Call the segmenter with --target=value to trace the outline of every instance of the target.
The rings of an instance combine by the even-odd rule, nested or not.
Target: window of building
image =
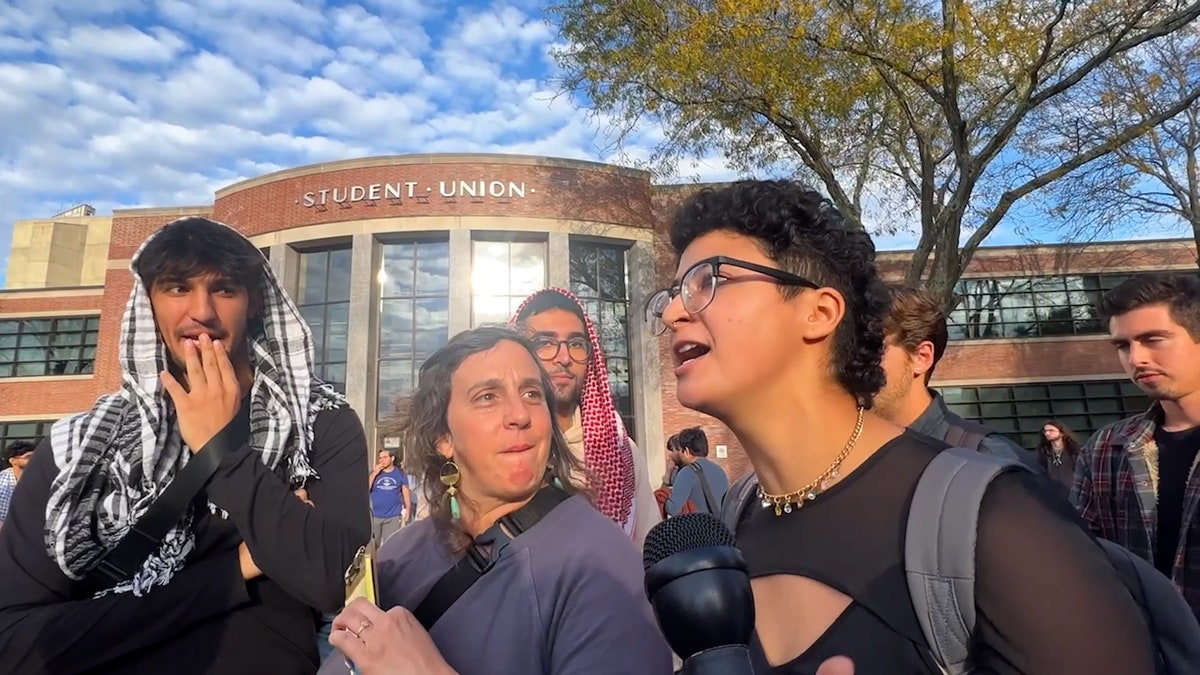
[[[1024,277],[969,279],[959,281],[955,286],[961,300],[949,318],[949,337],[953,340],[993,338],[1025,338],[1047,336],[1096,334],[1104,332],[1097,309],[1101,295],[1135,275],[1127,274],[1096,274],[1038,277]]]
[[[605,354],[609,375],[610,386],[616,407],[623,417],[629,434],[634,434],[633,404],[631,395],[629,346],[630,342],[628,285],[625,247],[572,237],[570,243],[570,270],[571,290],[579,297],[596,328]]]
[[[340,247],[330,249],[299,252],[299,275],[298,306],[313,335],[315,376],[345,391],[352,249]]]
[[[481,239],[472,241],[472,326],[490,323],[507,323],[520,304],[528,295],[547,286],[547,243],[545,239],[532,240],[520,235],[503,235],[504,239]]]
[[[21,440],[37,443],[50,432],[53,421],[14,421],[12,422],[0,422],[0,448],[6,448],[10,443]]]
[[[381,267],[377,278],[380,288],[380,314],[378,347],[377,420],[384,420],[391,416],[397,399],[410,394],[415,386],[417,372],[427,358],[446,343],[449,337],[449,279],[450,273],[449,244],[445,241],[416,241],[383,244]]]
[[[0,320],[0,377],[17,377],[89,374],[93,372],[100,320],[98,316],[76,316]]]
[[[1095,431],[1107,424],[1144,411],[1149,407],[1150,401],[1130,380],[1116,380],[988,386],[938,387],[948,407],[963,417],[979,421],[1005,434],[1028,449],[1036,449],[1041,428],[1047,420],[1054,419],[1070,427],[1082,443]]]

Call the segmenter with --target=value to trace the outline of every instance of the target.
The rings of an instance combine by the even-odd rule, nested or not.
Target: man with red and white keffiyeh
[[[586,467],[595,493],[597,507],[626,530],[640,549],[647,533],[660,519],[648,472],[646,458],[630,438],[613,403],[604,356],[595,327],[584,311],[581,303],[569,290],[549,288],[533,293],[521,304],[511,321],[512,325],[523,330],[530,337],[553,386],[558,424],[573,451]],[[587,480],[577,475],[573,480]]]

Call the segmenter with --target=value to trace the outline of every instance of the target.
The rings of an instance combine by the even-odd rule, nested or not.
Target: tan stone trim
[[[528,217],[460,216],[417,216],[409,217],[378,218],[303,226],[250,237],[251,242],[260,248],[283,244],[295,244],[333,240],[347,240],[355,234],[395,234],[441,232],[460,230],[495,232],[499,231],[573,234],[632,241],[653,242],[654,232],[649,229],[597,222]]]
[[[0,378],[0,384],[6,384],[6,385],[26,383],[56,382],[93,380],[94,374],[82,374],[79,375],[30,376],[12,377]]]
[[[39,414],[19,415],[0,415],[0,423],[25,422],[36,422],[55,421],[69,413],[52,414],[38,413]]]
[[[1116,274],[1157,271],[1197,271],[1196,263],[1181,263],[1165,264],[1148,266],[1126,267],[1116,267],[1111,265],[1071,266],[1066,270],[1050,271],[1039,273],[1032,270],[1026,273],[1021,273],[1017,271],[1000,274],[993,271],[970,271],[961,275],[960,279],[995,278],[1002,279],[1022,277],[1056,277],[1086,274]]]
[[[1020,338],[982,338],[952,339],[947,343],[956,347],[963,347],[973,345],[986,345],[1027,344],[1065,342],[1108,341],[1108,336],[1104,334],[1091,334],[1089,335],[1075,335]]]
[[[45,310],[18,312],[0,312],[0,320],[13,319],[30,319],[60,317],[96,317],[100,316],[100,308],[58,310]]]
[[[1124,380],[1127,376],[1123,373],[1105,374],[1065,375],[1056,377],[994,378],[987,378],[970,380],[964,379],[956,379],[944,381],[940,381],[935,378],[930,384],[934,389],[945,387],[966,387],[1004,385],[1039,384],[1051,384],[1075,382],[1112,381]]]
[[[68,288],[24,289],[0,289],[0,300],[36,299],[77,297],[104,296],[104,286],[84,286],[86,287]]]
[[[95,215],[91,216],[83,216],[23,219],[14,221],[14,227],[20,226],[26,224],[40,224],[44,223],[59,224],[69,224],[86,225],[90,226],[98,224],[105,224],[110,225],[113,218],[111,215]]]
[[[206,205],[167,207],[148,207],[117,209],[113,209],[113,217],[145,217],[168,216],[211,215],[214,207],[211,203]]]
[[[115,270],[128,271],[132,260],[131,258],[124,258],[122,259],[109,259],[106,264],[106,270]]]
[[[1158,247],[1165,245],[1177,245],[1184,250],[1194,250],[1193,238],[1161,238],[1163,239],[1126,240],[1110,242],[1092,243],[1067,242],[1047,244],[1006,245],[991,247],[980,247],[971,261],[993,258],[1006,258],[1016,255],[1027,255],[1031,253],[1043,253],[1048,255],[1065,250],[1073,250],[1074,254],[1116,253],[1145,248]],[[916,252],[912,249],[879,251],[877,258],[880,262],[908,262]],[[1195,267],[1194,263],[1184,267]]]
[[[527,155],[460,153],[422,154],[360,158],[310,165],[283,170],[240,182],[217,190],[215,195],[218,200],[238,192],[282,180],[353,169],[396,166],[471,164],[548,167],[571,169],[579,171],[617,174],[649,182],[651,174],[642,170],[590,161]]]

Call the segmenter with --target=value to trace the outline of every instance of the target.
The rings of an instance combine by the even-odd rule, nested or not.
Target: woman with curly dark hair
[[[1074,479],[1076,459],[1080,451],[1080,443],[1070,428],[1055,419],[1044,422],[1039,443],[1036,450],[1037,462],[1052,480],[1064,487],[1064,495],[1070,492]]]
[[[696,193],[676,214],[670,238],[679,260],[673,285],[651,297],[646,314],[654,330],[669,335],[679,402],[723,421],[739,439],[757,475],[758,489],[741,510],[726,514],[748,566],[755,603],[756,629],[751,650],[756,672],[777,675],[809,675],[831,656],[850,656],[856,675],[940,673],[916,617],[905,576],[904,545],[909,506],[922,471],[946,444],[890,423],[869,410],[884,381],[881,359],[889,295],[876,269],[874,246],[868,234],[846,223],[831,203],[813,190],[789,181],[748,181]],[[1149,639],[1139,611],[1099,548],[1082,529],[1068,504],[1047,491],[1033,475],[1014,471],[993,481],[981,510],[976,541],[976,629],[971,641],[971,672],[1070,675],[1153,672]],[[736,485],[727,504],[740,504]]]

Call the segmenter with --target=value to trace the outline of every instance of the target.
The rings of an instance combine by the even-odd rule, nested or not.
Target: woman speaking
[[[593,507],[584,492],[564,478],[582,473],[555,424],[547,393],[551,387],[530,347],[520,335],[505,328],[481,327],[459,334],[424,363],[403,427],[409,441],[407,467],[415,472],[424,488],[431,515],[396,533],[378,553],[379,607],[361,598],[349,604],[335,620],[330,642],[342,652],[328,660],[320,673],[346,673],[345,659],[353,663],[357,673],[487,675],[505,673],[560,675],[569,673],[670,674],[671,656],[644,594],[640,555],[623,530]]]

